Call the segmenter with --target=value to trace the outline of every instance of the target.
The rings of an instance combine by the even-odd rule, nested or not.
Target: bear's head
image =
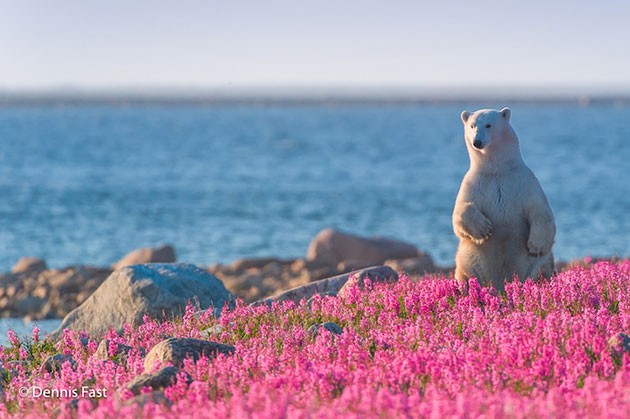
[[[465,135],[467,147],[472,152],[484,153],[490,150],[500,147],[506,137],[514,133],[509,123],[511,113],[510,109],[506,107],[499,111],[490,109],[484,109],[471,113],[465,110],[461,114],[461,119],[465,128]]]

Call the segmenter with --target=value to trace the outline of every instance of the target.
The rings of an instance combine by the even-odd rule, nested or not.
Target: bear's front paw
[[[527,243],[528,254],[532,257],[541,257],[549,253],[551,246],[544,243],[540,241],[530,238]]]
[[[490,221],[484,216],[482,216],[477,220],[479,221],[468,227],[470,228],[469,234],[470,232],[471,241],[476,244],[481,244],[491,237],[493,232],[492,225]]]

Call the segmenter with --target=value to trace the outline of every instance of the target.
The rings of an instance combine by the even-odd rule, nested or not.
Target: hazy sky
[[[209,86],[346,85],[350,86],[389,85],[575,85],[580,84],[630,86],[630,1],[554,1],[550,0],[450,1],[289,0],[285,1],[101,0],[0,0],[0,88],[77,86],[82,87],[133,86]]]

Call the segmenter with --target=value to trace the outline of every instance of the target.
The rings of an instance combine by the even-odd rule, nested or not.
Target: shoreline
[[[73,265],[58,269],[48,268],[41,269],[41,264],[39,269],[29,269],[23,272],[0,273],[0,319],[22,320],[25,324],[39,320],[62,320],[70,311],[79,306],[115,271],[114,267],[98,267],[87,265]],[[222,281],[228,290],[248,304],[271,297],[289,289],[305,285],[312,282],[361,269],[370,266],[363,263],[348,261],[335,264],[324,264],[301,258],[290,259],[268,258],[243,258],[228,265],[220,264],[199,267]],[[455,266],[436,266],[428,254],[424,254],[420,257],[388,260],[382,264],[416,279],[431,274],[452,275]],[[607,256],[594,258],[588,257],[567,261],[559,261],[555,263],[556,271],[560,272],[590,260],[596,261],[603,260],[619,261],[627,258],[615,256]],[[164,263],[178,263],[173,260]],[[142,263],[150,263],[158,261],[148,261]]]

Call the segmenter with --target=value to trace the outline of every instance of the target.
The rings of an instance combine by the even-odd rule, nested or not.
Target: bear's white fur
[[[455,278],[466,285],[468,277],[476,277],[483,286],[491,284],[499,291],[503,291],[505,280],[511,280],[515,274],[522,281],[528,277],[536,279],[541,275],[549,278],[554,268],[552,249],[556,230],[554,216],[538,180],[522,159],[517,136],[510,124],[511,109],[505,108],[500,111],[484,109],[471,113],[465,111],[460,115],[465,127],[465,139],[470,158],[470,167],[463,180],[457,197],[453,214],[453,228],[460,241],[456,257]]]

